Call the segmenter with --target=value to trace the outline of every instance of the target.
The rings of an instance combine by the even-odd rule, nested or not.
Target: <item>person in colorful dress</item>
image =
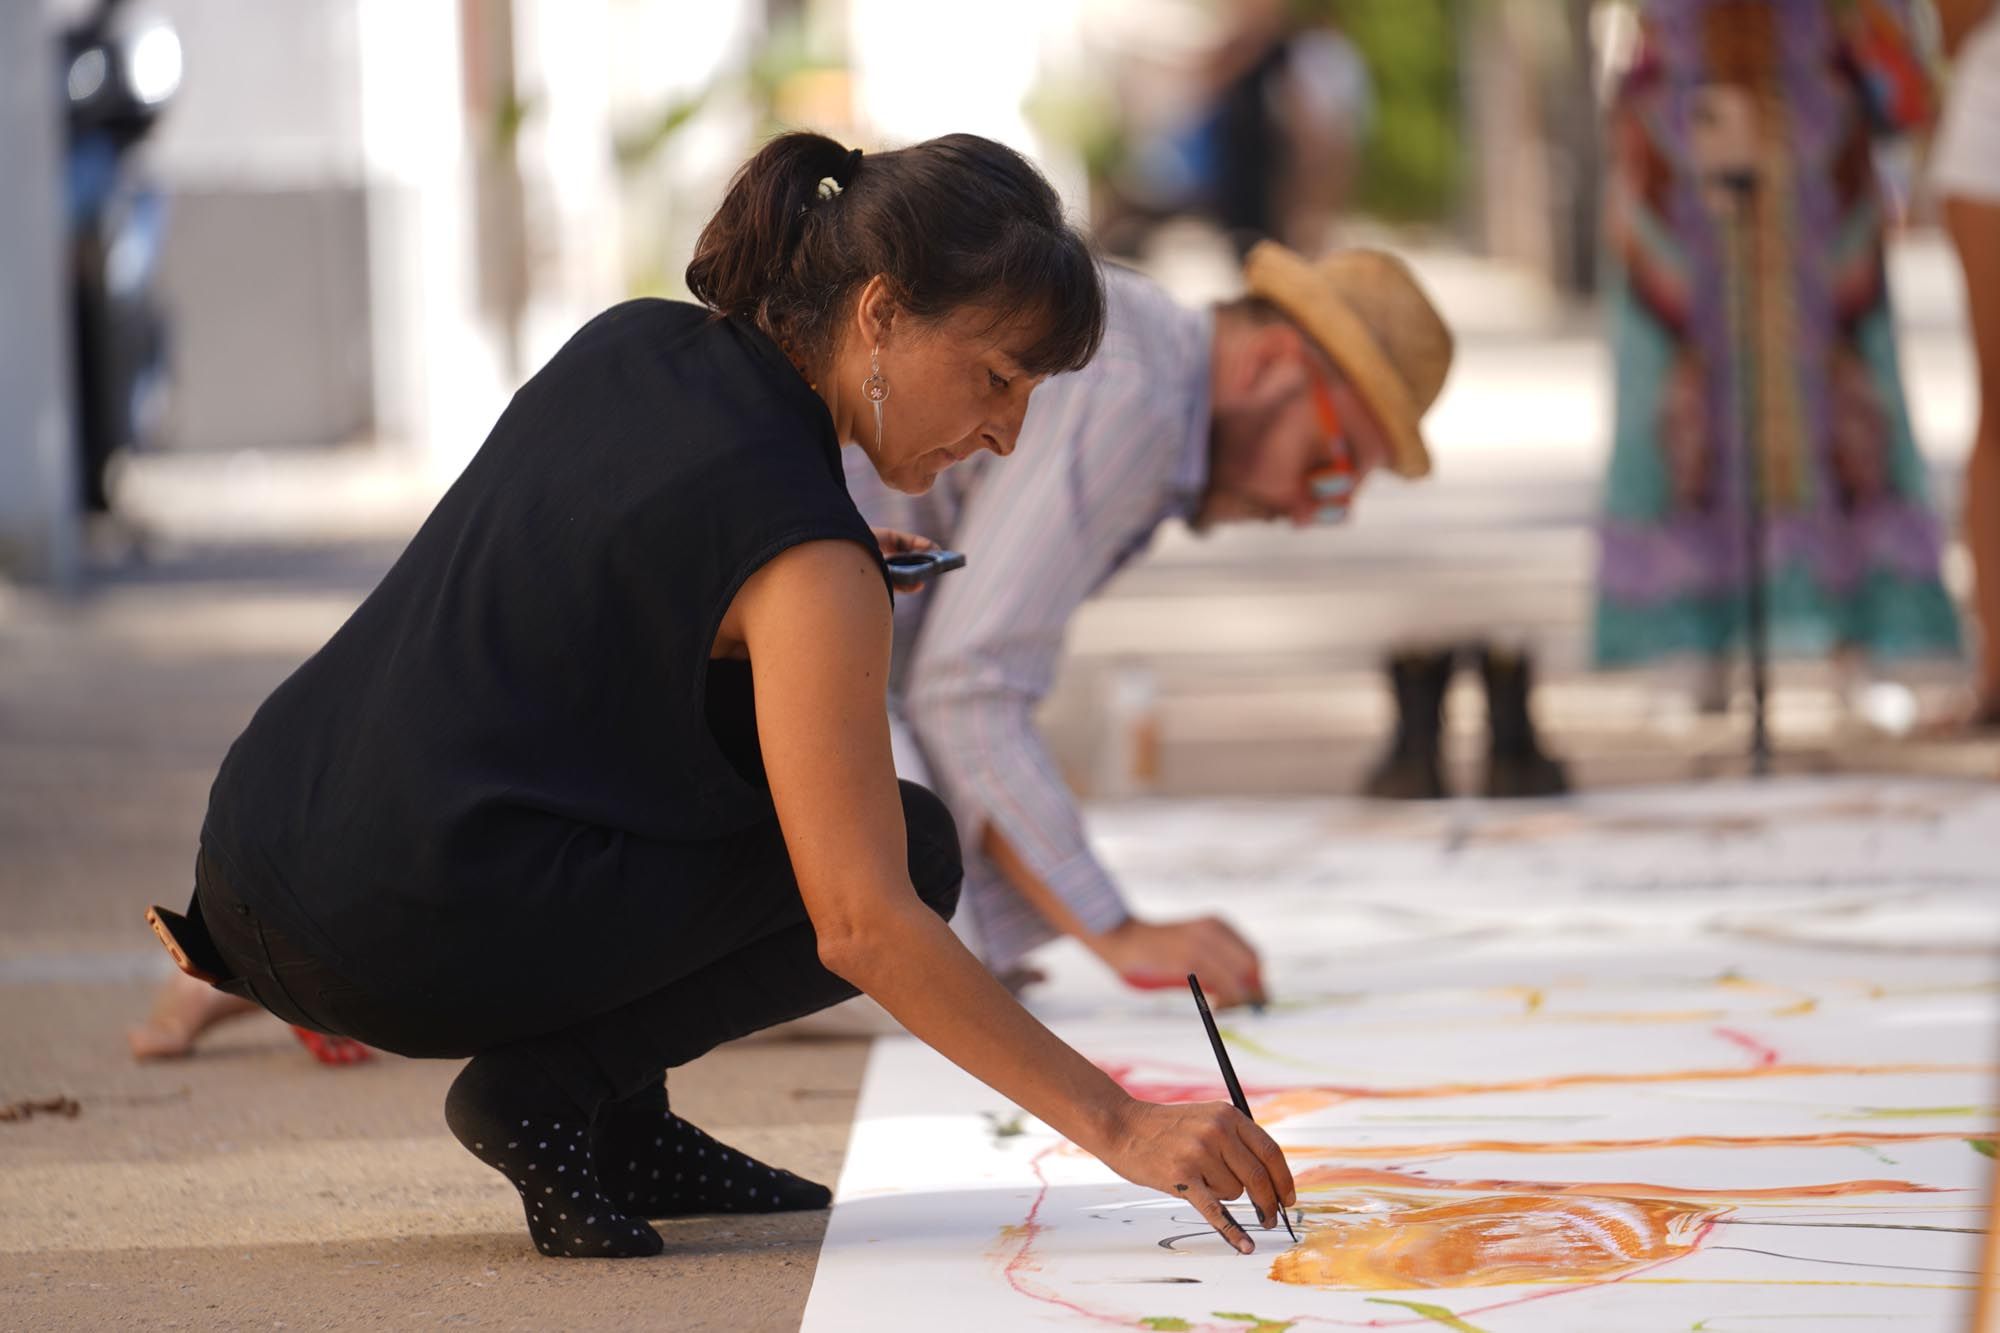
[[[1773,648],[1781,653],[1902,658],[1958,652],[1957,616],[1939,577],[1940,525],[1930,503],[1897,366],[1883,248],[1887,216],[1871,153],[1872,134],[1919,127],[1932,115],[1931,88],[1908,40],[1906,7],[1884,0],[1648,0],[1639,57],[1617,90],[1610,113],[1606,218],[1609,312],[1616,379],[1614,440],[1604,501],[1594,652],[1609,667],[1686,654],[1707,660],[1718,683],[1726,653],[1744,632],[1750,448],[1765,518],[1764,572]]]

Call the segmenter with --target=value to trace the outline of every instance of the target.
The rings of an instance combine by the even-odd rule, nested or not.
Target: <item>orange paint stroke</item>
[[[1802,1287],[1842,1287],[1950,1291],[1970,1291],[1975,1289],[1971,1284],[1956,1284],[1847,1280],[1712,1278],[1633,1278],[1625,1280],[1627,1285],[1740,1285]]]
[[[1963,1139],[1997,1131],[1955,1131],[1907,1132],[1832,1132],[1815,1134],[1738,1136],[1692,1135],[1635,1139],[1517,1140],[1480,1139],[1429,1143],[1286,1146],[1287,1157],[1378,1158],[1429,1157],[1481,1152],[1541,1154],[1613,1152],[1663,1148],[1841,1147]]]
[[[1560,1025],[1611,1025],[1618,1026],[1711,1023],[1758,1015],[1769,1018],[1789,1018],[1815,1013],[1820,1002],[1812,996],[1759,1011],[1712,1008],[1561,1010],[1547,1008],[1543,997],[1537,992],[1522,996],[1524,1006],[1520,1012],[1494,1015],[1466,1016],[1453,1020],[1461,1027],[1485,1026],[1504,1027]],[[1362,1021],[1343,1022],[1344,1033],[1390,1034],[1436,1030],[1436,1019],[1404,1018]],[[1510,997],[1525,988],[1509,988]]]
[[[1862,1076],[1944,1073],[1994,1074],[2000,1067],[1989,1063],[1913,1063],[1866,1065],[1782,1063],[1747,1067],[1559,1075],[1524,1079],[1436,1084],[1399,1088],[1331,1085],[1247,1087],[1259,1123],[1285,1118],[1349,1101],[1369,1099],[1410,1100],[1589,1087],[1626,1086],[1679,1082],[1731,1081],[1801,1077]],[[1105,1070],[1134,1096],[1157,1101],[1223,1100],[1228,1095],[1220,1083],[1205,1081],[1174,1082],[1143,1080],[1132,1076],[1132,1066],[1107,1065]]]
[[[1274,1259],[1269,1274],[1274,1280],[1299,1285],[1368,1290],[1477,1287],[1552,1281],[1600,1281],[1690,1254],[1726,1208],[1702,1207],[1671,1200],[1510,1194],[1374,1211],[1315,1216],[1304,1242]]]
[[[1315,1167],[1295,1174],[1295,1184],[1300,1193],[1356,1186],[1476,1193],[1522,1193],[1544,1195],[1586,1195],[1617,1198],[1658,1199],[1773,1200],[1823,1198],[1851,1195],[1952,1192],[1943,1188],[1897,1180],[1869,1179],[1831,1182],[1819,1184],[1741,1189],[1693,1188],[1646,1182],[1561,1182],[1497,1179],[1444,1179],[1380,1168],[1356,1167]]]

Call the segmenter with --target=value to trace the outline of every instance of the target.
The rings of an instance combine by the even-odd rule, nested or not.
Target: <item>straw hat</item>
[[[1441,390],[1453,356],[1452,334],[1403,261],[1388,253],[1370,249],[1339,249],[1312,263],[1273,241],[1262,241],[1249,252],[1244,269],[1248,292],[1277,306],[1319,344],[1380,420],[1393,442],[1392,470],[1409,479],[1429,474],[1432,464],[1418,424]]]

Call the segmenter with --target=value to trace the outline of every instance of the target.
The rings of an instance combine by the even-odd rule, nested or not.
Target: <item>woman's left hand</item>
[[[885,558],[898,554],[927,551],[939,549],[937,543],[927,538],[884,527],[871,527],[881,553]],[[920,590],[924,585],[922,581],[906,582],[892,580],[896,589],[907,594]]]

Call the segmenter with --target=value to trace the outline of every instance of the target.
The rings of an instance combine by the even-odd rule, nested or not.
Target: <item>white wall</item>
[[[316,446],[369,437],[422,451],[451,472],[475,449],[505,399],[498,342],[478,311],[472,157],[465,117],[459,4],[452,0],[147,0],[180,32],[185,58],[185,83],[148,148],[148,161],[172,201],[164,281],[174,318],[178,443],[193,448]]]
[[[184,81],[143,150],[145,168],[168,194],[169,212],[160,283],[169,314],[174,378],[169,444],[195,450],[331,444],[368,433],[376,422],[369,265],[357,0],[148,0],[135,11],[164,17],[181,37]]]
[[[167,182],[182,189],[239,186],[274,189],[358,183],[364,171],[358,13],[358,0],[150,0],[146,9],[170,20],[182,40],[185,68],[182,88],[153,138],[149,156]]]

